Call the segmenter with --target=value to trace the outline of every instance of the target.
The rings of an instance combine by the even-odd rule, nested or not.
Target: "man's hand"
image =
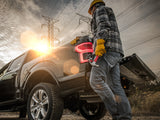
[[[72,45],[76,44],[80,37],[77,37],[69,43]]]
[[[98,39],[97,42],[96,50],[95,51],[95,55],[100,57],[103,56],[104,53],[106,53],[105,46],[104,47],[105,40],[101,39]]]

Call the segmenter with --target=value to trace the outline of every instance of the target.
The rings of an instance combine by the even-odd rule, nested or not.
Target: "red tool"
[[[78,45],[75,47],[75,51],[79,53],[80,57],[80,63],[83,63],[88,62],[88,57],[86,60],[83,55],[86,53],[93,53],[92,43],[90,42],[84,42],[86,43],[82,43]]]
[[[82,56],[86,53],[93,53],[92,43],[90,42],[84,42],[86,43],[82,43],[78,45],[75,47],[75,51],[79,53],[80,57],[80,63],[82,63],[89,62],[92,66],[97,67],[98,67],[100,66],[96,64],[97,61],[99,57],[97,55],[93,60],[91,56],[89,59],[86,59]]]
[[[92,60],[92,58],[89,58],[89,63],[94,67],[98,67],[100,66],[96,64],[97,61],[99,57],[98,56],[94,56],[96,57]]]

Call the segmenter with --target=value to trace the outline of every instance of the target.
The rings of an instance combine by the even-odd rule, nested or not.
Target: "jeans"
[[[120,75],[119,62],[121,59],[122,58],[120,54],[115,52],[108,52],[99,58],[96,64],[100,65],[98,66],[100,67],[92,67],[91,71],[90,80],[90,84],[92,88],[100,97],[104,103],[104,104],[106,108],[110,113],[111,114],[113,119],[116,120],[131,120],[131,109],[130,104],[126,95],[123,88],[122,88],[120,79]]]

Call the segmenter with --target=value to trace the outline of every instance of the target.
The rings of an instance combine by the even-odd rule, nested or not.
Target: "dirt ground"
[[[0,120],[29,120],[27,119],[18,119],[18,113],[12,113],[0,112]],[[75,114],[63,114],[62,119],[60,120],[85,120],[82,116]],[[132,120],[160,120],[160,116],[133,116]],[[106,116],[100,120],[112,120],[110,116],[107,114],[106,115]]]

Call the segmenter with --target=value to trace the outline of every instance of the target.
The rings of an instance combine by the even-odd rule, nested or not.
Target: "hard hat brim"
[[[96,0],[92,2],[88,10],[88,13],[91,14],[91,11],[94,5],[98,3],[104,3],[105,4],[103,0]]]

